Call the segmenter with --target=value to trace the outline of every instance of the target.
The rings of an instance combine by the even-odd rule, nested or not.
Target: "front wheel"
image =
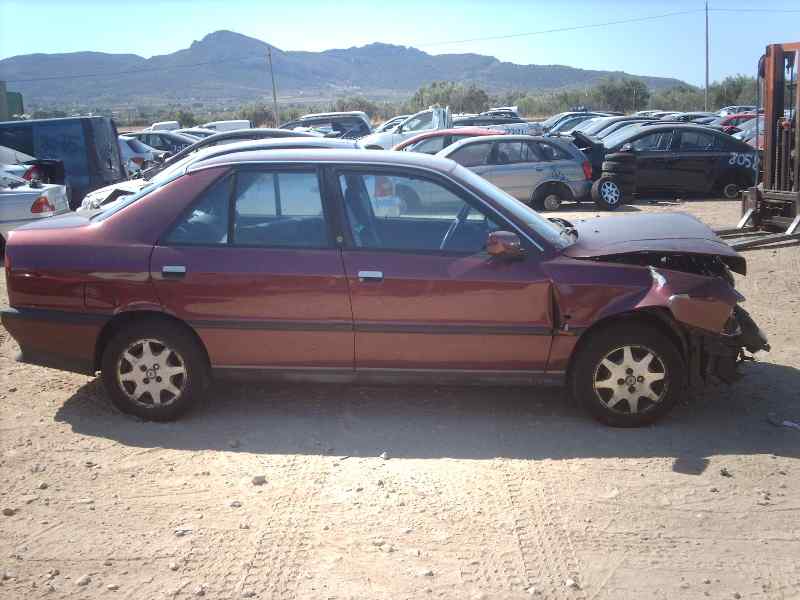
[[[208,370],[205,358],[192,336],[178,326],[168,322],[138,321],[121,330],[108,343],[102,357],[102,379],[111,401],[119,410],[151,421],[165,421],[174,420],[192,406],[201,393],[208,377]]]
[[[571,369],[571,389],[574,398],[583,404],[596,419],[608,425],[622,427],[636,427],[652,423],[667,413],[674,406],[684,387],[681,375],[684,371],[682,358],[672,341],[658,330],[644,323],[636,323],[603,329],[593,334],[581,347]]]

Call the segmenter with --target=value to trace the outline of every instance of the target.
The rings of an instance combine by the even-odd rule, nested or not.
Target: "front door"
[[[151,260],[151,275],[165,309],[191,325],[204,341],[213,367],[238,368],[270,368],[353,369],[352,313],[340,252],[332,241],[327,210],[321,197],[318,171],[311,169],[242,168],[212,184],[155,248]]]
[[[387,369],[533,373],[545,370],[552,337],[550,282],[540,268],[538,251],[531,247],[523,260],[511,261],[492,258],[484,251],[488,232],[511,227],[468,192],[452,184],[427,175],[414,176],[376,169],[343,169],[335,173],[350,238],[342,254],[351,295],[355,328],[356,369],[369,371]],[[403,187],[420,200],[412,208],[401,201],[388,202],[382,197],[394,194]]]

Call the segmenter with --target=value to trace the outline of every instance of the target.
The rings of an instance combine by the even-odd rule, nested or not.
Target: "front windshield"
[[[541,123],[542,127],[547,128],[551,127],[562,117],[568,113],[563,112],[552,116]]]
[[[558,248],[564,248],[572,243],[572,239],[562,235],[563,229],[528,206],[517,200],[488,181],[466,168],[459,165],[454,169],[453,173],[480,193],[491,198],[518,221],[525,224],[538,235],[549,243]]]

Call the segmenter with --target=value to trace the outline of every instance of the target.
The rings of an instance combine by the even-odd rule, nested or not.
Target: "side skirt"
[[[212,372],[215,379],[224,380],[253,381],[262,381],[266,380],[340,383],[366,383],[399,384],[413,383],[429,385],[527,385],[562,386],[565,382],[565,372],[522,371],[516,370],[457,370],[435,369],[380,369],[370,368],[357,370],[337,368],[271,368],[242,366],[213,367]]]

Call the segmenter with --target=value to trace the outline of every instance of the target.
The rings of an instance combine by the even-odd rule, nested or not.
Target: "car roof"
[[[253,163],[291,163],[342,164],[371,165],[378,166],[382,165],[428,169],[448,174],[458,166],[455,162],[421,153],[397,152],[393,151],[356,149],[352,150],[302,149],[288,149],[286,150],[258,150],[238,152],[234,156],[228,155],[216,156],[187,167],[187,173],[217,166]]]
[[[506,142],[521,141],[536,141],[550,143],[558,143],[557,138],[542,136],[536,136],[521,134],[500,134],[496,135],[481,136],[479,141],[484,142],[502,141]],[[472,138],[468,138],[454,143],[438,152],[437,156],[445,157],[449,155],[464,146],[477,142]]]
[[[463,127],[456,127],[444,129],[440,129],[424,132],[417,135],[401,143],[405,144],[414,141],[419,141],[423,139],[453,135],[473,135],[477,136],[490,135],[498,135],[498,131],[487,127],[471,126],[465,126]]]
[[[289,149],[359,149],[356,140],[347,139],[315,137],[311,138],[270,138],[258,140],[246,140],[223,145],[214,146],[200,150],[197,154],[197,160],[205,160],[212,157],[240,152],[248,152],[256,150]]]

